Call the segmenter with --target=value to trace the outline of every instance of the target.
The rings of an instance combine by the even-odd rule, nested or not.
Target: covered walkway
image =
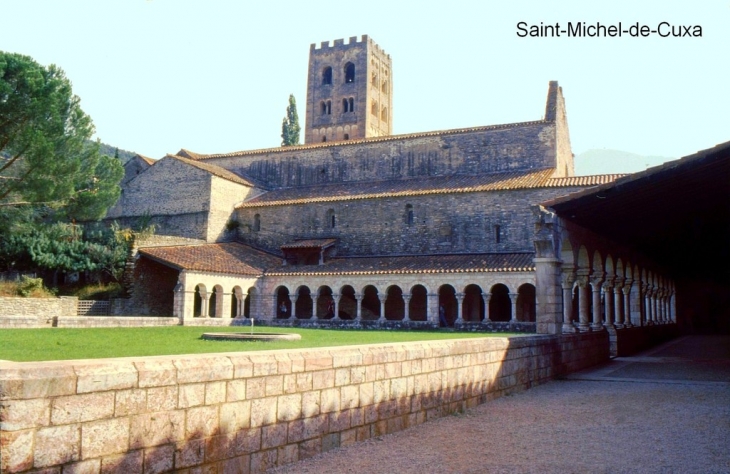
[[[632,357],[614,359],[606,365],[487,403],[462,415],[441,418],[402,432],[338,450],[274,471],[280,473],[463,473],[520,472],[551,473],[616,472],[657,473],[661,472],[706,473],[730,472],[730,336],[688,336],[674,340]]]

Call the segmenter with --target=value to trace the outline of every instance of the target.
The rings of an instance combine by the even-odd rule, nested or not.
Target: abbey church
[[[304,145],[206,155],[185,149],[155,161],[138,155],[126,165],[122,197],[106,218],[130,225],[146,219],[156,226],[156,236],[139,244],[134,265],[134,285],[122,313],[180,317],[182,324],[235,324],[248,317],[274,324],[370,327],[436,327],[445,325],[478,330],[503,330],[548,333],[618,329],[676,322],[676,284],[673,271],[642,248],[634,248],[617,235],[602,235],[599,220],[571,221],[578,211],[562,216],[557,209],[570,206],[572,197],[629,187],[634,177],[621,175],[575,176],[564,96],[557,82],[548,83],[544,116],[523,122],[393,135],[393,79],[391,57],[366,35],[310,46]]]

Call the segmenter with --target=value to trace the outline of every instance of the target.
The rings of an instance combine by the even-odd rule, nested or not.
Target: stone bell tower
[[[347,140],[369,137],[387,136],[392,134],[392,66],[390,56],[377,46],[367,35],[363,35],[361,41],[351,36],[347,45],[343,39],[335,40],[332,46],[325,40],[318,49],[314,43],[310,47],[306,115],[305,144]]]

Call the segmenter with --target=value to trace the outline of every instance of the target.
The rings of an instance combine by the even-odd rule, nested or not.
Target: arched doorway
[[[469,284],[464,290],[464,299],[462,305],[462,318],[467,322],[479,322],[483,320],[484,314],[484,300],[482,297],[482,288],[475,284]]]
[[[403,320],[405,316],[405,304],[402,295],[402,291],[400,287],[396,285],[392,285],[387,290],[387,294],[385,304],[385,317],[389,320]]]
[[[195,289],[194,298],[194,302],[193,317],[199,317],[203,316],[203,301],[206,300],[207,302],[207,293],[206,288],[203,284],[198,284]]]
[[[509,290],[505,284],[496,284],[490,289],[491,297],[489,303],[490,320],[497,322],[507,322],[511,320],[511,302],[509,294]]]
[[[371,285],[367,285],[363,291],[363,297],[361,305],[361,316],[363,320],[377,320],[380,316],[380,301],[377,288]]]
[[[338,308],[338,314],[340,319],[347,320],[352,320],[356,319],[357,313],[357,301],[355,297],[355,291],[353,287],[349,285],[345,285],[340,290],[340,298]]]
[[[310,319],[313,314],[313,302],[310,290],[307,286],[304,285],[299,287],[297,291],[296,310],[295,314],[297,319]]]
[[[455,295],[455,289],[450,285],[446,284],[441,286],[439,289],[439,313],[441,312],[441,308],[443,308],[447,324],[447,326],[452,326],[457,317],[458,306]]]
[[[427,296],[428,292],[424,286],[419,284],[412,287],[411,290],[411,297],[409,303],[409,319],[415,321],[427,321]]]
[[[318,293],[316,317],[320,319],[330,319],[334,317],[334,310],[335,306],[333,297],[333,293],[330,287],[325,285],[319,288]]]
[[[276,293],[277,300],[276,303],[275,312],[277,319],[288,319],[291,314],[291,303],[289,295],[289,291],[287,287],[283,286],[277,288]]]
[[[517,320],[521,322],[536,322],[536,293],[535,288],[531,283],[521,285],[518,289],[517,304]]]

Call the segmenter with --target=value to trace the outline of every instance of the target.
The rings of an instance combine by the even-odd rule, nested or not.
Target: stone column
[[[185,316],[186,291],[185,293],[184,284],[179,280],[173,290],[173,315],[179,319],[181,324],[185,323],[184,322]]]
[[[482,298],[484,302],[484,322],[486,323],[491,322],[489,310],[489,305],[491,297],[491,293],[482,293]]]
[[[278,294],[274,293],[271,297],[273,310],[273,317],[270,319],[277,319],[279,316],[278,298]],[[267,311],[264,315],[264,317],[266,313],[269,313]]]
[[[310,293],[310,295],[312,298],[313,302],[312,315],[312,319],[315,320],[320,319],[318,316],[318,301],[320,297],[320,293],[318,289],[314,294]]]
[[[355,294],[356,302],[357,300],[356,320],[358,321],[362,321],[361,306],[362,301],[365,295],[361,294]]]
[[[201,314],[200,316],[204,318],[208,318],[209,316],[209,295],[207,291],[207,290],[204,292],[200,292],[201,302]]]
[[[456,292],[455,297],[457,301],[457,317],[455,321],[455,323],[462,323],[464,322],[463,315],[463,302],[465,295],[464,293],[457,293]]]
[[[339,304],[341,296],[341,294],[335,294],[333,293],[332,297],[334,301],[334,314],[333,318],[334,320],[338,320],[340,319],[339,314]]]
[[[232,301],[233,293],[229,293],[223,292],[222,295],[222,302],[221,304],[222,308],[220,316],[222,318],[228,318],[230,315],[230,309],[232,305]]]
[[[410,320],[409,308],[409,304],[411,297],[411,295],[403,295],[404,305],[404,315],[403,320],[406,321]]]
[[[578,328],[580,332],[586,332],[590,331],[590,315],[588,314],[589,308],[589,297],[587,276],[579,276],[576,281],[579,289],[578,293],[579,299],[579,326]]]
[[[633,326],[632,320],[631,305],[631,294],[632,280],[626,280],[622,288],[623,298],[624,322],[624,327],[629,328]]]
[[[590,279],[592,287],[592,320],[591,329],[595,331],[603,330],[601,299],[601,286],[604,279],[604,273],[594,274]]]
[[[517,317],[517,303],[518,293],[509,293],[509,295],[511,303],[511,318],[509,322],[514,323],[518,322]]]
[[[439,294],[427,294],[427,320],[435,324],[438,328],[439,324]]]
[[[289,296],[291,304],[291,317],[292,319],[296,319],[296,303],[298,299],[299,296],[298,293],[293,295],[290,294]]]
[[[571,272],[569,273],[563,273],[562,282],[562,292],[563,296],[562,300],[563,308],[563,316],[562,333],[575,333],[575,327],[572,322],[573,318],[573,285],[575,281],[575,273]]]
[[[387,298],[387,294],[385,294],[384,297],[380,297],[380,294],[379,296],[380,310],[380,314],[378,320],[380,322],[382,322],[386,320],[385,315],[385,301]]]
[[[611,279],[607,279],[602,288],[603,292],[604,305],[605,313],[605,319],[604,326],[608,329],[615,329],[614,322],[613,294],[613,288]]]
[[[622,278],[616,278],[613,289],[614,307],[616,328],[624,328],[624,313],[622,292],[623,280]]]

